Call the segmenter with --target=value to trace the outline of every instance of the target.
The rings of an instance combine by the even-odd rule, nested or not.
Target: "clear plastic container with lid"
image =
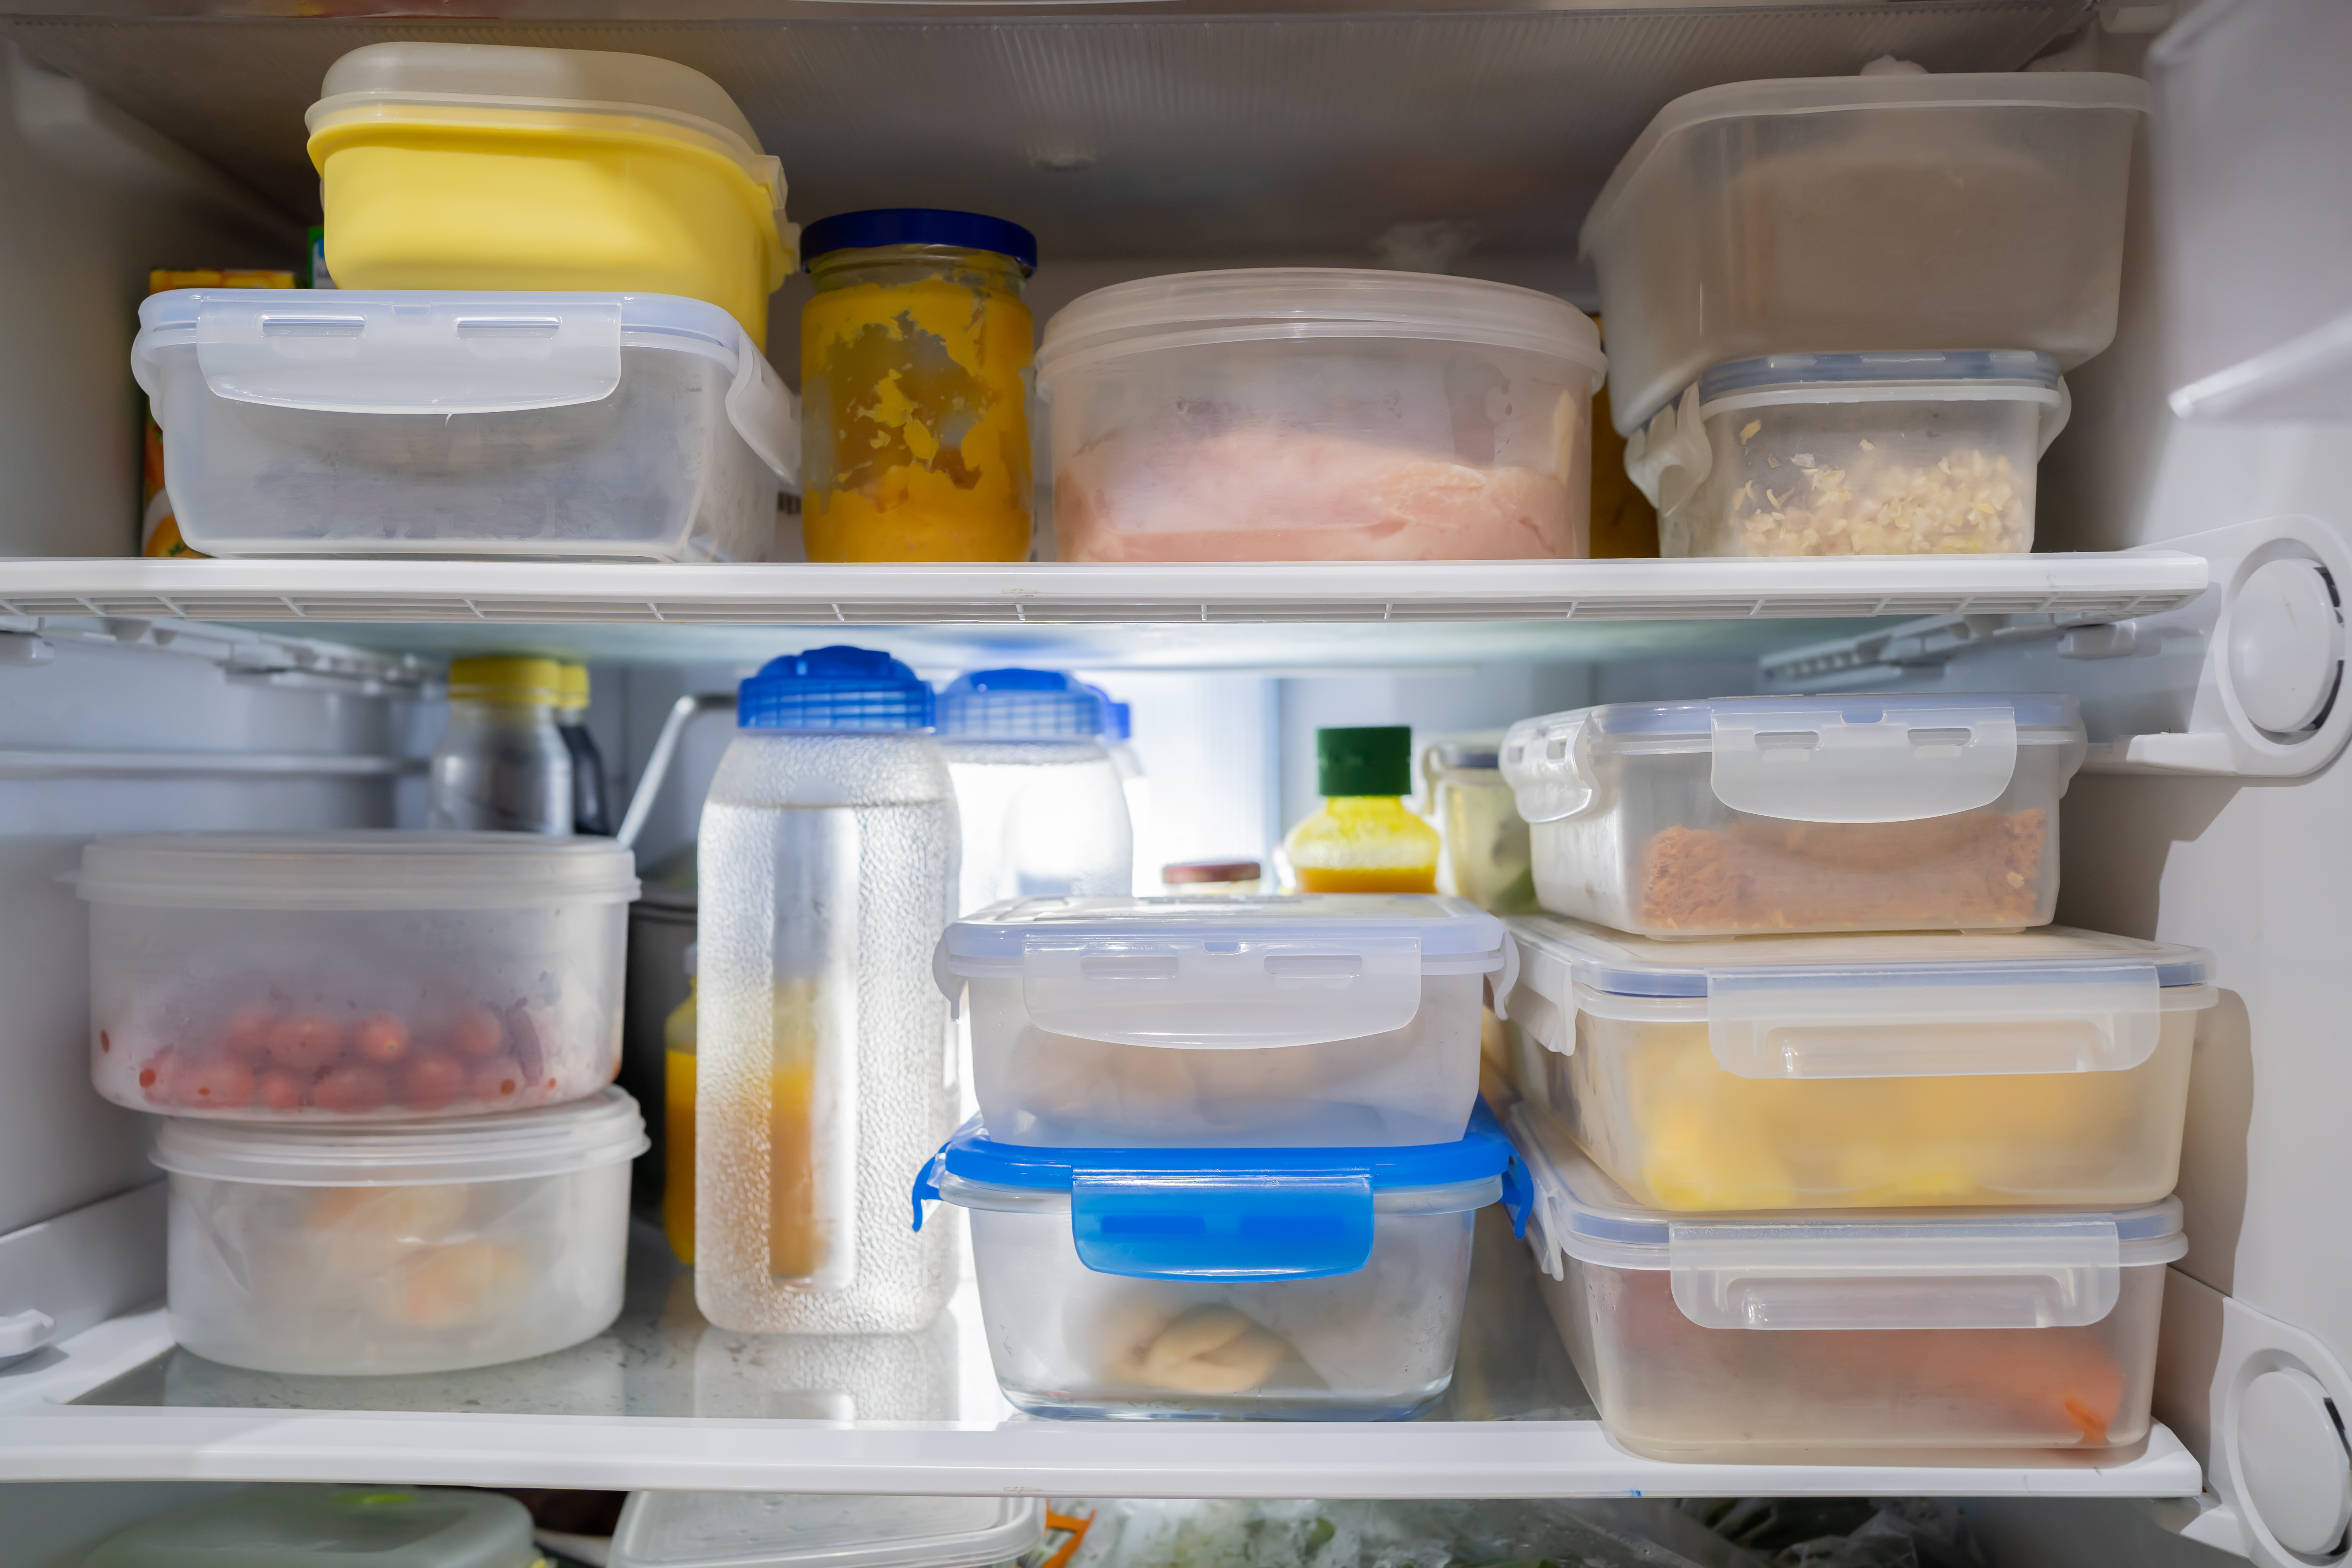
[[[1077,561],[1297,561],[1584,557],[1589,552],[1591,405],[1606,367],[1592,321],[1555,297],[1503,284],[1433,275],[1329,268],[1257,268],[1175,275],[1122,284],[1082,297],[1047,321],[1036,362],[1055,475],[1055,524],[1059,557]]]
[[[90,908],[91,1062],[94,1085],[108,1100],[142,1110],[252,1120],[464,1116],[580,1099],[609,1084],[618,1068],[626,906],[638,891],[630,851],[611,842],[518,835],[358,830],[297,834],[193,833],[101,837],[86,847],[77,887]]]
[[[1467,1281],[1475,1211],[1500,1200],[1525,1215],[1525,1181],[1492,1117],[1482,1115],[1444,1142],[1416,1147],[1042,1150],[992,1142],[975,1119],[922,1166],[914,1189],[917,1225],[934,1198],[968,1210],[982,1312],[1000,1387],[1015,1406],[1037,1415],[1129,1418],[1389,1419],[1411,1415],[1442,1396],[1451,1381]]]
[[[697,1304],[717,1327],[751,1332],[888,1333],[923,1327],[945,1306],[956,1276],[949,1240],[906,1228],[903,1191],[870,1173],[911,1169],[952,1129],[958,1090],[949,1011],[930,977],[930,952],[951,916],[957,849],[956,797],[932,732],[934,693],[888,654],[837,646],[774,659],[740,687],[737,732],[717,770],[701,817],[696,994],[694,1264]]]
[[[1538,1259],[1543,1299],[1610,1435],[1636,1454],[1676,1462],[1889,1464],[2048,1462],[2050,1449],[2107,1464],[2127,1458],[2147,1436],[2166,1268],[2187,1251],[2179,1201],[2020,1212],[1842,1212],[1834,1215],[1684,1218],[1642,1209],[1539,1117],[1520,1105],[1509,1116],[1510,1135],[1536,1190],[1527,1237]]]
[[[247,1488],[146,1519],[110,1538],[83,1561],[82,1568],[535,1568],[544,1561],[533,1541],[531,1518],[521,1503],[505,1495],[475,1489],[272,1486]]]
[[[953,998],[970,993],[975,1097],[992,1135],[1007,1144],[1063,1147],[1289,1147],[1435,1143],[1457,1137],[1476,1096],[1481,999],[1488,975],[1506,996],[1515,976],[1516,954],[1498,920],[1459,900],[1423,895],[1328,895],[1302,897],[1034,900],[997,906],[951,924],[935,956],[940,985]]]
[[[962,833],[958,911],[967,913],[1006,899],[1040,896],[1110,897],[1132,892],[1134,844],[1125,781],[1111,752],[1110,705],[1095,690],[1066,673],[1004,668],[959,676],[938,699],[940,744],[953,782]]]
[[[1679,397],[1709,366],[1763,354],[2005,348],[2038,350],[2070,369],[2108,346],[2116,329],[2131,148],[2148,100],[2145,84],[2130,75],[2061,72],[1935,75],[1899,69],[1849,77],[1745,81],[1706,89],[1669,102],[1625,155],[1582,224],[1579,249],[1594,263],[1610,339],[1612,420],[1629,437]]]
[[[1940,693],[1755,697],[1602,706],[1521,721],[1507,732],[1499,761],[1530,830],[1535,893],[1545,910],[1654,937],[1905,930],[2017,931],[2049,921],[2058,892],[2058,804],[2087,751],[2075,700],[2063,695]]]
[[[593,1337],[614,1322],[623,1301],[630,1162],[648,1146],[635,1102],[616,1088],[585,1100],[494,1117],[340,1127],[166,1119],[152,1158],[170,1174],[167,1292],[173,1334],[184,1348],[217,1363],[273,1373],[347,1375],[457,1371],[545,1354]]]
[[[665,58],[629,53],[404,40],[367,46],[336,60],[307,113],[310,158],[320,174],[327,268],[342,289],[641,291],[704,300],[731,314],[756,346],[764,346],[768,300],[793,266],[782,171],[729,94],[707,75]]]
[[[826,562],[928,561],[1007,562],[1026,560],[1032,547],[1032,449],[1027,412],[1034,325],[1021,291],[1037,262],[1036,240],[1020,226],[976,214],[908,207],[842,214],[810,226],[805,244],[813,293],[801,316],[801,356],[807,479],[802,530],[808,560]]]
[[[2217,1002],[2210,952],[2059,927],[1995,936],[1929,932],[1740,938],[1665,943],[1540,915],[1509,921],[1521,963],[1507,1014],[1519,1089],[1561,1120],[1596,1163],[1643,1205],[1681,1212],[1920,1205],[2122,1205],[2151,1202],[2172,1191],[2178,1174],[2198,1014]]]
[[[1663,412],[1628,444],[1628,467],[1661,511],[1660,552],[1668,556],[1717,556],[2025,552],[2032,547],[2038,460],[2067,421],[2071,405],[2054,358],[2028,351],[1774,355],[1710,368],[1676,410]]]
[[[1437,821],[1443,844],[1440,888],[1498,914],[1529,911],[1537,907],[1532,879],[1528,826],[1519,816],[1512,789],[1499,770],[1500,735],[1433,742],[1423,752],[1422,772],[1426,795],[1423,815]]]
[[[773,545],[778,489],[797,484],[800,431],[797,404],[743,328],[717,307],[691,299],[645,293],[385,291],[346,284],[336,290],[184,289],[151,296],[142,304],[131,366],[161,427],[178,525],[191,547],[219,556],[488,556],[594,560],[765,560]]]
[[[1046,1507],[1041,1498],[930,1498],[738,1493],[634,1492],[627,1500],[613,1537],[608,1568],[989,1568],[1014,1563],[1044,1542]]]

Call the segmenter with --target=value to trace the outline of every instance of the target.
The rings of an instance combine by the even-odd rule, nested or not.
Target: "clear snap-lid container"
[[[623,1300],[630,1161],[649,1146],[635,1100],[613,1087],[584,1101],[494,1117],[344,1127],[166,1119],[152,1157],[168,1173],[167,1305],[173,1334],[185,1349],[214,1361],[263,1372],[344,1375],[457,1371],[541,1355],[588,1340],[613,1323]]]
[[[613,1536],[608,1568],[986,1568],[1016,1563],[1044,1541],[1046,1506],[1040,1498],[976,1497],[933,1498],[639,1491],[630,1495]]]
[[[2123,1205],[2155,1201],[2176,1184],[2198,1013],[2216,1004],[2212,955],[2201,950],[2055,927],[2015,934],[1906,933],[1744,938],[1666,943],[1539,915],[1509,922],[1523,962],[1508,1015],[1520,1090],[1560,1119],[1601,1168],[1643,1205],[1682,1212],[1905,1205]]]
[[[531,1516],[510,1496],[486,1491],[439,1488],[269,1486],[243,1489],[146,1519],[112,1536],[83,1560],[83,1568],[536,1568],[543,1560],[533,1540]]]
[[[1004,1143],[1053,1147],[1147,1147],[1408,1145],[1457,1139],[1475,1100],[1481,999],[1490,974],[1498,995],[1508,992],[1517,959],[1499,920],[1462,900],[1422,894],[1261,897],[1039,899],[1002,903],[950,925],[933,960],[940,986],[954,1000],[969,993],[975,1096],[994,1137]]]
[[[2127,1458],[2147,1435],[2166,1264],[2186,1253],[2179,1200],[2021,1212],[1843,1212],[1835,1215],[1681,1217],[1638,1206],[1537,1112],[1514,1107],[1508,1129],[1537,1194],[1527,1236],[1541,1268],[1538,1285],[1610,1435],[1643,1457],[1696,1462],[2001,1463],[2036,1451],[2064,1450],[2101,1463]]]
[[[2041,351],[2069,369],[2105,349],[2115,335],[2131,144],[2149,100],[2143,81],[2116,73],[2041,72],[1937,75],[1916,72],[1738,82],[1687,94],[1664,107],[1622,159],[1582,225],[1579,250],[1594,262],[1612,363],[1611,410],[1617,429],[1630,437],[1715,364],[1765,354],[2006,347]]]
[[[677,296],[634,293],[435,292],[345,288],[333,290],[172,290],[142,301],[131,366],[161,427],[175,514],[191,547],[216,556],[516,556],[546,559],[764,560],[772,547],[778,489],[796,485],[801,432],[796,401],[742,327],[718,306]]]
[[[2063,695],[1942,693],[1750,697],[1594,707],[1521,721],[1505,735],[1500,763],[1530,830],[1535,892],[1543,909],[1653,937],[1901,930],[2018,930],[2048,922],[2057,899],[2059,801],[2086,752],[2086,739],[2074,699]]]
[[[1606,366],[1593,321],[1557,297],[1489,281],[1370,269],[1250,268],[1145,279],[1086,294],[1047,321],[1035,361],[1055,478],[1055,530],[1062,560],[1182,561],[1556,558],[1589,555],[1591,406]]]
[[[1000,1386],[1016,1407],[1041,1415],[1150,1418],[1384,1419],[1410,1415],[1437,1399],[1450,1384],[1466,1288],[1475,1211],[1499,1200],[1524,1213],[1526,1184],[1498,1125],[1482,1107],[1465,1131],[1437,1145],[1297,1149],[1032,1148],[992,1141],[975,1118],[917,1175],[914,1220],[923,1225],[925,1202],[938,1198],[968,1210],[982,1311]]]
[[[355,830],[296,833],[181,833],[101,837],[85,847],[77,889],[90,907],[90,1066],[98,1091],[120,1105],[181,1117],[338,1121],[474,1115],[577,1100],[608,1085],[618,1068],[627,902],[638,893],[631,851],[608,840],[481,832]]]
[[[1660,553],[1674,556],[1715,556],[2024,552],[2032,546],[2038,459],[2065,424],[2071,407],[2054,358],[2029,351],[1775,355],[1713,366],[1675,408],[1663,410],[1627,444],[1627,469],[1661,511]]]

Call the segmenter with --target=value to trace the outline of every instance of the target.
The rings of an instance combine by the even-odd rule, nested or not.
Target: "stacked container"
[[[969,1209],[981,1299],[1000,1384],[1013,1403],[1037,1415],[1370,1419],[1412,1415],[1449,1385],[1467,1277],[1473,1212],[1517,1188],[1508,1145],[1476,1105],[1480,1003],[1486,978],[1507,992],[1515,954],[1499,921],[1459,900],[1413,895],[1031,900],[995,906],[951,924],[933,961],[941,989],[970,1006],[978,1117],[924,1164],[914,1187],[919,1228],[929,1198]]]
[[[638,889],[627,850],[609,843],[513,834],[387,832],[187,834],[100,838],[86,848],[78,889],[91,907],[91,1074],[101,1095],[166,1117],[153,1157],[171,1175],[168,1296],[174,1333],[189,1350],[236,1365],[289,1373],[443,1372],[541,1354],[593,1337],[620,1308],[630,1161],[646,1146],[635,1103],[610,1084],[619,1062],[621,962],[626,904]]]
[[[2070,72],[1937,76],[1886,59],[1857,77],[1744,82],[1700,90],[1666,105],[1620,164],[1582,226],[1580,248],[1595,265],[1614,367],[1611,403],[1630,475],[1661,510],[1661,553],[1717,555],[2021,552],[2032,544],[2034,464],[2065,417],[2062,372],[2104,350],[2116,331],[2129,157],[2147,92],[2134,77]]]
[[[1753,698],[1602,707],[1521,721],[1506,734],[1498,760],[1530,827],[1535,891],[1548,911],[1510,921],[1521,963],[1507,1008],[1515,1141],[1538,1187],[1536,1246],[1554,1320],[1612,1433],[1652,1457],[1704,1460],[1975,1459],[2040,1447],[2117,1454],[2146,1436],[2163,1263],[2185,1249],[2174,1201],[2197,1015],[2217,1000],[2209,952],[2048,925],[2056,900],[2058,802],[2084,755],[2084,735],[2070,698],[1975,695]]]

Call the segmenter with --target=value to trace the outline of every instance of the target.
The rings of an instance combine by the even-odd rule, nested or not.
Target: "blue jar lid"
[[[2032,351],[1938,351],[1775,354],[1724,363],[1707,369],[1699,380],[1699,398],[1702,405],[1733,394],[1797,386],[1863,385],[1889,383],[1966,383],[2055,389],[2061,374],[2053,356]]]
[[[884,652],[835,645],[774,659],[740,685],[738,703],[738,728],[793,731],[928,731],[934,723],[935,694],[904,664]]]
[[[943,209],[886,208],[840,214],[811,223],[802,231],[801,247],[804,261],[832,251],[903,245],[943,246],[986,251],[1009,257],[1021,264],[1024,276],[1034,271],[1038,258],[1036,239],[1026,228],[1005,220],[982,215]]]
[[[1463,1187],[1500,1179],[1500,1197],[1522,1234],[1533,1190],[1523,1166],[1493,1113],[1479,1101],[1460,1141],[1427,1145],[1287,1149],[1077,1149],[1021,1146],[992,1141],[975,1116],[918,1173],[913,1189],[914,1227],[921,1229],[927,1200],[971,1201],[971,1187],[1068,1193],[1074,1245],[1082,1262],[1096,1272],[1139,1278],[1240,1280],[1323,1278],[1356,1272],[1370,1259],[1376,1194]],[[1491,1186],[1486,1195],[1434,1205],[1421,1213],[1457,1212],[1493,1202]]]
[[[1095,739],[1110,730],[1108,705],[1096,690],[1065,673],[1021,668],[972,671],[956,679],[938,699],[938,724],[941,735],[1006,740]]]
[[[1102,687],[1090,684],[1086,689],[1096,695],[1104,704],[1106,718],[1106,733],[1114,740],[1124,742],[1132,739],[1131,708],[1129,704],[1113,700]]]

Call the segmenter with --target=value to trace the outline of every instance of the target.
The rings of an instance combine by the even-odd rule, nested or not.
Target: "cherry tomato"
[[[265,1009],[247,1008],[235,1012],[223,1033],[222,1047],[229,1057],[250,1063],[258,1063],[268,1057],[272,1028],[277,1020]]]
[[[506,1043],[504,1025],[497,1013],[487,1005],[476,1004],[462,1010],[452,1022],[448,1032],[449,1043],[461,1055],[474,1059],[495,1056]]]
[[[406,1024],[400,1018],[388,1015],[374,1015],[362,1019],[352,1029],[352,1044],[358,1055],[369,1062],[389,1064],[398,1060],[406,1053],[410,1041],[410,1034]]]
[[[253,1101],[257,1088],[256,1075],[248,1065],[224,1058],[184,1063],[173,1077],[174,1102],[184,1106],[218,1110],[246,1107]]]
[[[321,1015],[308,1015],[276,1020],[267,1036],[269,1058],[277,1065],[297,1070],[320,1070],[336,1060],[343,1051],[343,1029],[334,1019]]]
[[[310,1088],[310,1075],[279,1068],[264,1070],[257,1081],[257,1100],[266,1109],[279,1112],[290,1112],[301,1110],[307,1102]]]
[[[141,1068],[136,1079],[148,1100],[159,1103],[172,1102],[178,1065],[176,1055],[172,1048],[166,1047],[150,1058]]]
[[[362,1114],[382,1109],[389,1100],[391,1086],[388,1075],[378,1068],[348,1064],[330,1069],[318,1082],[312,1091],[312,1100],[323,1109],[345,1114]]]
[[[488,1104],[499,1104],[514,1101],[525,1084],[519,1063],[509,1058],[499,1058],[481,1065],[473,1071],[470,1085],[473,1098]]]
[[[426,1052],[410,1058],[399,1078],[399,1100],[404,1107],[416,1111],[436,1111],[446,1109],[457,1100],[467,1086],[467,1068],[462,1060],[447,1053]]]

